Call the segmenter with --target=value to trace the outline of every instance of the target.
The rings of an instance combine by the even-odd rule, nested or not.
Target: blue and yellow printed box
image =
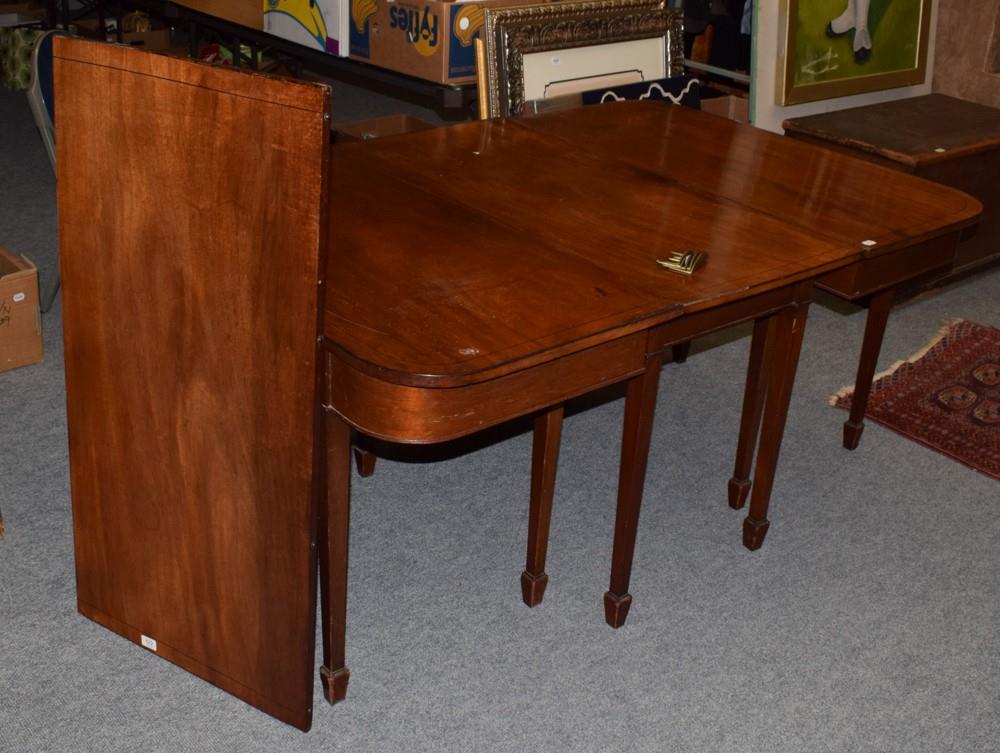
[[[456,84],[474,82],[476,73],[474,39],[480,35],[483,24],[483,8],[535,3],[540,0],[489,0],[470,2],[445,2],[441,0],[350,0],[350,57],[362,61],[434,82]]]
[[[263,12],[264,30],[270,34],[334,55],[347,57],[349,13],[350,0],[263,0]]]

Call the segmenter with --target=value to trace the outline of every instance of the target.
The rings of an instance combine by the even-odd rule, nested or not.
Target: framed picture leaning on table
[[[586,90],[652,81],[681,75],[683,71],[682,13],[669,7],[666,0],[599,0],[587,2],[573,1],[484,9],[483,42],[477,46],[481,118],[520,115],[527,102],[562,97]]]
[[[923,83],[925,76],[932,0],[782,0],[779,22],[779,46],[776,93],[777,105],[787,105]]]

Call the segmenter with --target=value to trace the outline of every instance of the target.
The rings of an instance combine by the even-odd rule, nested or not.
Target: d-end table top
[[[524,118],[473,122],[332,149],[325,338],[360,368],[388,381],[430,387],[448,387],[484,381],[699,310],[832,270],[864,256],[896,249],[975,220],[980,204],[963,193],[706,114],[653,102],[625,102]],[[683,249],[707,252],[708,262],[687,278],[659,267],[656,261]]]
[[[867,152],[915,168],[942,161],[1000,149],[1000,109],[939,94],[931,94],[785,120],[783,127],[787,133],[814,138]]]

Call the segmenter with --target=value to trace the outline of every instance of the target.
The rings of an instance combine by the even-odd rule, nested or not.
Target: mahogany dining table
[[[742,539],[750,550],[760,548],[770,523],[766,517],[812,289],[816,285],[853,301],[951,265],[961,231],[979,215],[980,204],[968,195],[872,165],[692,110],[649,102],[624,102],[523,118],[474,122],[334,150],[330,241],[323,332],[326,364],[324,393],[328,506],[321,551],[325,693],[332,703],[344,697],[349,676],[344,657],[352,431],[398,443],[431,443],[454,439],[519,416],[535,417],[527,562],[521,577],[523,599],[530,607],[540,602],[547,582],[544,564],[564,401],[615,382],[627,382],[621,461],[610,585],[604,597],[605,619],[613,628],[624,624],[632,598],[628,588],[661,364],[667,347],[743,321],[755,324],[729,505],[738,508],[751,496]],[[866,400],[884,330],[868,327],[858,374],[858,401]],[[675,252],[700,251],[708,260],[687,276],[657,264]],[[749,477],[759,436],[752,496]]]
[[[301,730],[311,725],[317,581],[323,636],[322,683],[328,701],[344,699],[349,679],[345,654],[351,449],[358,434],[414,445],[443,442],[527,415],[535,426],[527,558],[521,597],[537,605],[546,587],[545,557],[564,402],[611,384],[625,383],[626,399],[610,583],[604,598],[605,620],[622,626],[632,599],[628,589],[661,364],[669,346],[746,321],[754,325],[730,501],[736,507],[750,496],[742,541],[751,550],[763,543],[780,447],[808,309],[816,285],[856,300],[952,264],[960,231],[976,219],[981,206],[962,192],[709,115],[657,102],[625,102],[514,119],[471,122],[368,142],[330,146],[330,89],[98,43],[61,38],[54,46],[56,91],[59,103],[58,192],[69,439],[78,610],[87,617]],[[870,381],[882,334],[878,326],[866,333],[858,386]],[[705,262],[683,275],[658,263],[693,251]]]

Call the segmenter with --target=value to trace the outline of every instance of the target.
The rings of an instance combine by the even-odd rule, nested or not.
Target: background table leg
[[[541,603],[548,580],[545,568],[551,514],[564,409],[564,405],[560,404],[537,415],[534,420],[531,490],[526,565],[521,577],[522,597],[529,608]]]
[[[782,439],[803,337],[808,309],[808,303],[803,303],[783,310],[776,315],[773,347],[768,350],[773,356],[764,409],[759,451],[755,470],[749,511],[743,525],[743,543],[749,550],[756,550],[762,545],[769,525],[767,514]]]
[[[355,446],[353,450],[356,465],[359,475],[363,477],[370,477],[375,471],[377,456],[371,451]]]
[[[326,410],[324,418],[326,453],[326,498],[320,506],[321,511],[318,530],[323,658],[320,674],[325,697],[331,705],[345,698],[349,679],[345,656],[348,543],[350,508],[350,490],[351,428],[342,418],[331,410]]]
[[[843,427],[843,445],[846,449],[853,450],[858,446],[864,427],[863,420],[881,347],[888,318],[895,296],[894,287],[873,295],[870,299],[862,347],[849,416]]]
[[[680,364],[686,362],[691,349],[691,340],[677,343],[671,346],[671,362]]]
[[[620,473],[610,581],[609,589],[604,596],[605,618],[609,625],[616,628],[624,624],[633,598],[628,591],[640,509],[654,417],[659,377],[662,363],[662,353],[648,358],[646,370],[640,375],[629,380],[627,387]]]

